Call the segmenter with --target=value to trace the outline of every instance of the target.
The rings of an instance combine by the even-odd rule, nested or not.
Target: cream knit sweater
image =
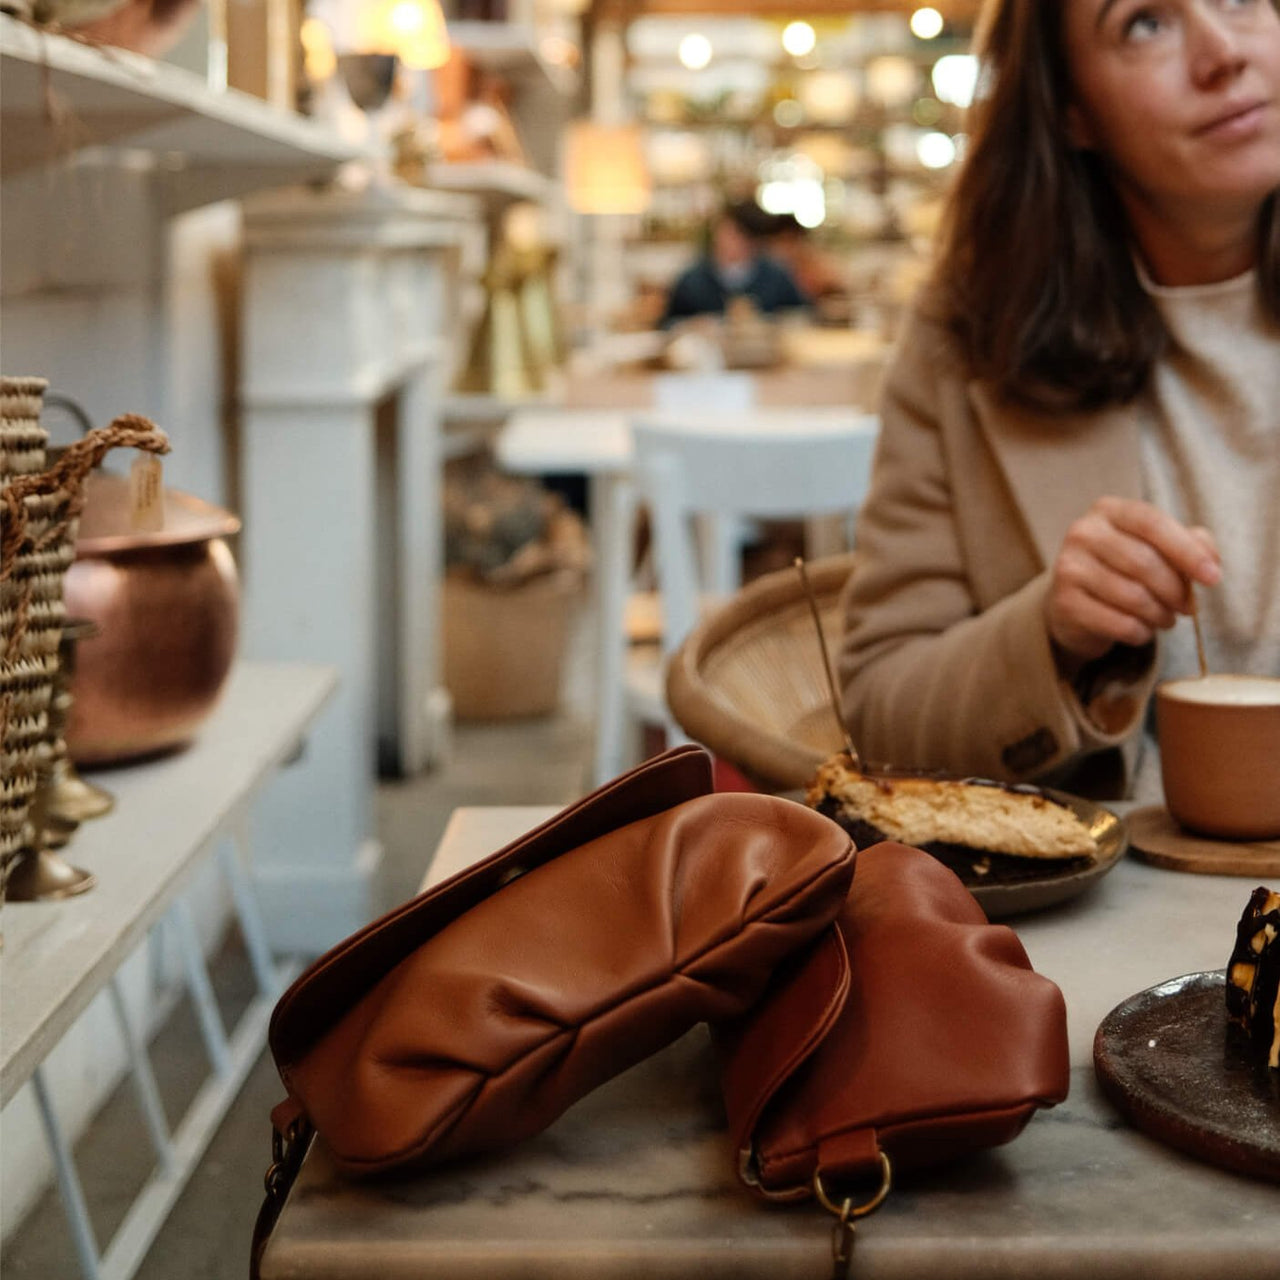
[[[1215,535],[1222,557],[1223,581],[1213,589],[1197,588],[1208,665],[1212,671],[1280,676],[1280,327],[1262,308],[1254,272],[1212,285],[1170,288],[1142,281],[1161,311],[1172,345],[1155,371],[1142,438],[1144,474],[1149,500],[1189,524],[1206,526]],[[1191,621],[1182,618],[1161,640],[1160,677],[1165,679],[1194,674],[1199,670]],[[1140,775],[1137,792],[1146,792],[1150,783]]]

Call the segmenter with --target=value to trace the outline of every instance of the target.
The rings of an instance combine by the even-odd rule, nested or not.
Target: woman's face
[[[1280,184],[1280,15],[1271,0],[1065,0],[1064,35],[1074,98],[1069,114],[1073,143],[1101,151],[1127,204],[1135,201],[1156,214],[1174,218],[1252,213]]]

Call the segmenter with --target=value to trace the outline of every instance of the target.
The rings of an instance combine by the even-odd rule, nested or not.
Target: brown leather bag
[[[849,901],[832,928],[811,948],[789,960],[758,1004],[734,1024],[715,1027],[729,1122],[742,1180],[764,1198],[793,1200],[816,1194],[830,1211],[849,1217],[849,1204],[834,1188],[870,1178],[886,1190],[890,1170],[934,1164],[1015,1138],[1037,1108],[1052,1106],[1066,1097],[1070,1083],[1065,1004],[1057,985],[1033,971],[1018,937],[1007,927],[992,925],[956,876],[925,852],[888,841],[860,851]]]
[[[711,794],[710,758],[698,748],[682,748],[641,766],[488,858],[371,924],[313,964],[282,997],[273,1015],[269,1043],[291,1099],[272,1114],[279,1133],[305,1115],[345,1172],[367,1175],[502,1148],[538,1133],[589,1090],[677,1038],[700,1020],[736,1018],[757,998],[780,962],[828,926],[848,895],[854,848],[837,824],[793,802],[763,795]]]

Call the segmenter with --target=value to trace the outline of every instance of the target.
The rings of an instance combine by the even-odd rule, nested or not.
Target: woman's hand
[[[1081,663],[1101,656],[1115,643],[1137,646],[1150,642],[1158,630],[1167,629],[1190,608],[1189,581],[1211,586],[1221,578],[1220,559],[1212,536],[1205,528],[1188,528],[1148,502],[1107,496],[1101,498],[1069,528],[1054,565],[1045,611],[1050,637],[1063,656]]]

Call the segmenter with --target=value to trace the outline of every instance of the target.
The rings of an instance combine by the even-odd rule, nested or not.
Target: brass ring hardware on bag
[[[292,1122],[284,1133],[272,1128],[272,1161],[265,1175],[264,1184],[268,1196],[278,1196],[286,1177],[291,1159],[304,1132],[303,1122],[299,1119]]]
[[[856,1220],[872,1213],[882,1204],[891,1190],[892,1180],[891,1164],[886,1154],[880,1151],[880,1164],[882,1175],[881,1185],[871,1199],[860,1205],[855,1205],[850,1197],[838,1205],[829,1197],[823,1184],[820,1171],[814,1171],[813,1188],[815,1196],[824,1209],[835,1216],[837,1220],[832,1233],[833,1280],[847,1280],[850,1273],[856,1230]]]
[[[879,1154],[882,1180],[880,1186],[872,1198],[862,1205],[854,1206],[849,1198],[838,1203],[830,1198],[823,1184],[820,1171],[815,1171],[813,1182],[814,1195],[824,1209],[842,1221],[864,1217],[875,1211],[884,1202],[892,1187],[892,1167],[888,1157],[882,1150]]]

